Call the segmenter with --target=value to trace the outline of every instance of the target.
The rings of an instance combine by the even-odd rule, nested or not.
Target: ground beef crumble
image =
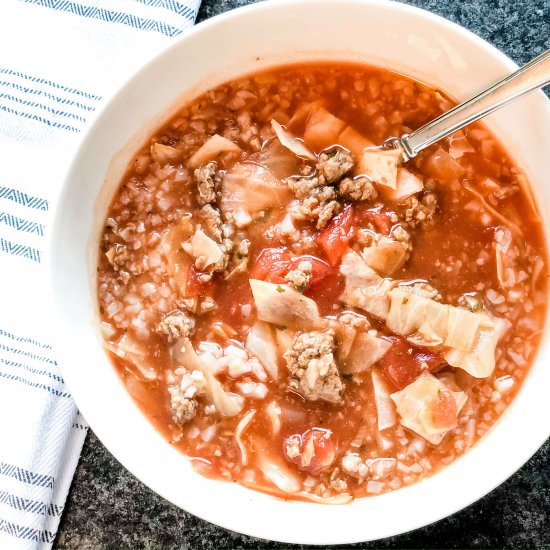
[[[334,148],[327,152],[324,152],[320,154],[316,167],[319,175],[319,180],[321,184],[333,184],[339,181],[344,176],[350,172],[353,168],[354,162],[352,154],[345,150],[338,148]]]
[[[285,279],[290,286],[301,292],[305,290],[309,284],[311,280],[313,267],[311,261],[301,261],[295,269],[289,271],[285,277]]]
[[[189,337],[194,332],[195,326],[195,319],[188,313],[180,310],[176,310],[166,314],[157,327],[157,332],[158,332],[167,336],[169,343],[183,337]]]
[[[322,400],[334,403],[341,403],[344,385],[334,359],[335,339],[334,330],[320,331],[304,332],[297,335],[291,347],[284,355],[290,375],[289,388],[298,393],[308,400]]]
[[[375,186],[367,176],[362,175],[354,178],[347,177],[341,180],[338,186],[338,193],[342,198],[350,200],[359,201],[375,200],[378,196]]]
[[[196,198],[199,205],[202,206],[216,201],[220,183],[220,178],[217,169],[217,162],[212,161],[198,168],[194,171],[194,177],[196,185]]]

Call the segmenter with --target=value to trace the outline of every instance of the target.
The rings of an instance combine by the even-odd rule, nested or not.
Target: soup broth
[[[376,148],[388,138],[410,132],[454,105],[444,92],[381,68],[341,64],[289,65],[248,76],[210,90],[186,105],[136,154],[114,197],[105,222],[98,258],[98,300],[106,349],[132,397],[169,442],[183,452],[201,474],[238,483],[285,498],[339,503],[396,489],[425,478],[456,459],[489,430],[514,397],[535,356],[546,314],[547,264],[540,219],[527,180],[485,125],[473,124],[402,165],[398,150]]]

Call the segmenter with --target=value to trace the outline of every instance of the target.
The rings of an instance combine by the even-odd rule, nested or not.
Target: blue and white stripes
[[[0,0],[0,160],[2,167],[0,178],[0,367],[0,462],[0,549],[19,550],[50,549],[55,538],[66,497],[88,426],[79,415],[62,378],[53,350],[48,343],[51,321],[44,250],[50,215],[71,158],[85,128],[106,97],[146,60],[164,47],[194,21],[201,0],[17,0]]]
[[[49,204],[47,199],[25,193],[13,187],[0,186],[0,255],[13,255],[34,262],[41,262],[42,258],[41,250],[44,242],[44,234]]]
[[[7,67],[0,67],[0,112],[32,122],[38,123],[54,129],[70,132],[80,132],[90,115],[96,108],[101,99],[99,95],[58,82],[47,79],[35,74],[30,74]]]

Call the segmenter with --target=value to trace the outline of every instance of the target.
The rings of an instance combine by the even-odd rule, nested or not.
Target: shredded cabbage
[[[368,265],[383,276],[388,276],[392,274],[404,265],[408,257],[407,252],[403,244],[388,237],[381,235],[376,240],[371,246],[364,248],[361,255]]]
[[[204,375],[206,382],[206,390],[209,397],[219,413],[223,416],[233,417],[237,415],[243,409],[243,398],[236,394],[230,392],[226,392],[221,384],[215,377],[210,367],[204,361],[203,356],[199,357],[196,353],[191,343],[188,339],[184,339],[178,343],[182,346],[175,352],[175,359],[182,364],[189,370],[198,370]]]
[[[402,336],[407,336],[418,333],[427,340],[431,340],[443,344],[444,346],[466,351],[471,350],[481,328],[490,328],[492,324],[490,319],[483,313],[473,313],[463,308],[442,304],[424,296],[422,296],[404,288],[394,288],[390,293],[391,306],[386,322],[391,331]]]
[[[166,264],[168,272],[175,282],[179,291],[184,295],[185,292],[189,269],[191,262],[188,255],[183,253],[182,244],[192,236],[194,231],[192,222],[190,216],[183,216],[179,223],[170,229],[163,237],[161,245],[162,252],[166,259]]]
[[[316,302],[285,284],[276,284],[254,279],[249,280],[259,319],[279,326],[305,330],[318,328],[322,322]]]
[[[239,422],[236,428],[235,433],[235,439],[238,447],[241,454],[241,465],[246,466],[248,462],[248,456],[246,448],[242,439],[242,436],[244,432],[249,425],[256,413],[256,409],[251,409],[245,414]]]
[[[412,195],[422,191],[424,187],[422,180],[417,176],[405,168],[401,167],[398,170],[396,185],[395,189],[388,188],[384,190],[384,197],[393,202],[399,202],[403,201]]]
[[[289,198],[289,191],[287,186],[283,184],[265,167],[249,162],[237,164],[225,174],[222,184],[221,209],[225,212],[235,212],[242,210],[253,213],[267,208],[285,205]]]
[[[179,160],[181,156],[181,151],[173,147],[163,144],[157,142],[151,145],[150,152],[152,157],[156,161],[161,165]]]
[[[135,369],[134,374],[145,381],[152,381],[158,378],[157,372],[147,359],[147,349],[127,333],[115,343],[104,343],[105,348],[114,354],[130,363]]]
[[[220,154],[226,152],[241,153],[241,149],[238,145],[218,134],[213,134],[191,157],[188,164],[192,168],[196,168],[216,158]]]
[[[388,280],[382,279],[356,252],[350,251],[344,257],[340,266],[340,272],[345,278],[345,287],[341,299],[347,306],[360,308],[384,320],[389,309],[389,299],[387,293],[392,283]]]
[[[360,157],[365,149],[374,145],[374,143],[350,126],[347,126],[341,133],[338,138],[338,143],[353,153],[358,158]]]
[[[318,106],[311,111],[307,120],[304,135],[304,140],[307,145],[313,149],[318,151],[337,143],[339,137],[346,125],[344,121],[336,117],[322,107]]]
[[[401,152],[397,149],[385,150],[377,148],[364,150],[359,160],[357,169],[358,173],[365,174],[376,183],[390,188],[395,190],[397,186],[397,176],[398,168],[401,162]]]
[[[495,353],[498,342],[510,327],[510,323],[502,319],[494,318],[492,321],[492,328],[485,328],[480,331],[474,346],[470,351],[463,351],[456,349],[452,349],[446,352],[444,356],[445,360],[452,366],[462,369],[475,378],[484,378],[491,375],[495,367]]]
[[[316,159],[315,155],[305,146],[303,142],[299,140],[293,135],[282,127],[276,120],[271,120],[271,125],[278,139],[283,146],[299,157],[315,161]]]
[[[403,426],[413,431],[434,445],[438,445],[448,431],[456,426],[458,415],[467,400],[466,394],[462,392],[453,392],[439,379],[428,373],[424,373],[413,382],[400,391],[392,394],[391,398],[395,404]]]
[[[260,321],[256,321],[248,333],[245,345],[246,349],[260,361],[268,372],[272,379],[276,380],[278,376],[278,350],[272,326],[267,323]]]
[[[301,490],[301,484],[300,480],[280,458],[276,455],[266,456],[267,444],[258,441],[256,452],[256,464],[258,468],[262,473],[266,479],[272,483],[281,490],[287,493],[295,493]]]
[[[205,268],[217,264],[223,256],[223,251],[217,242],[208,236],[199,226],[196,230],[190,242],[183,245],[184,250],[197,259],[201,258],[201,267]]]
[[[397,423],[397,418],[395,410],[395,406],[392,400],[387,384],[376,368],[371,370],[374,397],[377,413],[377,424],[380,431],[393,427]]]
[[[378,337],[368,332],[359,332],[355,337],[349,354],[342,365],[341,370],[345,373],[351,374],[364,372],[382,358],[392,345],[390,341]]]

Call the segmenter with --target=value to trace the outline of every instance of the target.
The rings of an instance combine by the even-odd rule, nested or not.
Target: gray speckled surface
[[[87,439],[67,503],[55,548],[69,550],[143,549],[148,550],[244,548],[283,548],[287,546],[235,534],[203,521],[171,505],[152,492],[123,468],[101,444],[91,432]],[[550,443],[548,443],[515,475],[485,498],[461,512],[430,526],[398,537],[353,546],[362,548],[550,548]],[[523,63],[550,47],[550,0],[414,0],[409,3],[428,9],[452,20],[475,32],[505,52],[518,63]],[[203,0],[198,20],[203,20],[222,12],[251,2],[247,0]]]

